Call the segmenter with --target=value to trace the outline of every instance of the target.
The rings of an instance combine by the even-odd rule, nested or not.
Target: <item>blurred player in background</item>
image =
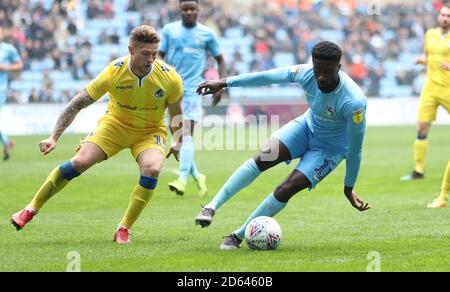
[[[4,42],[4,33],[2,28],[0,26],[0,115],[2,106],[6,103],[7,98],[8,76],[10,71],[17,71],[22,70],[23,66],[21,59],[18,52],[14,46],[10,44]],[[3,146],[3,160],[6,161],[10,158],[10,153],[14,145],[13,141],[8,138],[3,130],[4,129],[0,129],[0,139]]]
[[[181,136],[182,122],[181,98],[183,91],[181,78],[175,70],[156,58],[158,51],[160,39],[155,29],[149,26],[141,26],[132,30],[129,45],[130,56],[123,57],[114,61],[87,85],[86,89],[74,97],[58,119],[53,133],[51,137],[39,143],[40,151],[46,155],[56,148],[57,141],[81,110],[92,104],[108,93],[109,97],[109,111],[99,122],[97,129],[82,142],[75,157],[53,170],[34,198],[25,209],[12,216],[11,223],[19,230],[24,227],[51,197],[63,189],[70,181],[79,176],[92,166],[112,157],[120,151],[129,148],[140,169],[140,179],[133,192],[126,212],[115,233],[114,241],[121,244],[130,242],[130,229],[153,196],[166,156],[165,139],[166,135],[165,112],[167,107],[171,116],[171,126],[175,136],[167,157],[174,153],[177,160],[181,141],[175,139],[177,135]]]
[[[445,171],[443,180],[441,188],[441,192],[440,196],[431,203],[426,206],[429,208],[443,208],[447,207],[448,203],[448,197],[450,189],[450,160],[449,160]]]
[[[400,178],[404,181],[419,179],[423,179],[425,172],[425,158],[428,148],[428,136],[431,124],[435,121],[439,105],[442,105],[450,114],[450,5],[446,4],[441,8],[438,19],[440,27],[431,29],[426,33],[425,42],[425,55],[414,62],[417,64],[427,65],[427,80],[420,99],[417,137],[414,147],[414,153],[415,167],[411,174]]]
[[[366,98],[362,91],[350,77],[340,70],[342,51],[336,44],[329,42],[321,42],[312,49],[313,65],[300,65],[251,74],[246,74],[217,81],[209,81],[199,86],[199,94],[211,94],[227,87],[262,86],[286,83],[297,83],[304,88],[310,108],[305,114],[292,121],[275,133],[267,145],[260,154],[244,163],[230,178],[211,202],[204,207],[196,219],[196,223],[204,227],[209,226],[216,211],[220,207],[242,189],[248,186],[263,172],[283,162],[301,158],[296,168],[259,206],[241,227],[227,236],[220,248],[226,250],[239,248],[244,236],[246,226],[253,219],[260,216],[273,217],[284,209],[291,198],[300,191],[308,188],[312,190],[346,158],[346,174],[344,184],[344,194],[354,208],[364,212],[371,207],[353,191],[359,172],[362,156],[362,149],[366,125],[365,115],[366,109]]]
[[[175,67],[177,71],[181,76],[183,81],[184,93],[182,104],[183,108],[184,122],[184,130],[183,145],[180,154],[180,174],[178,179],[168,184],[171,191],[175,192],[179,195],[184,195],[190,174],[196,182],[201,197],[207,194],[206,177],[198,171],[194,159],[194,140],[193,142],[195,124],[201,119],[202,109],[202,97],[196,93],[197,87],[204,81],[202,76],[209,51],[217,62],[220,79],[226,77],[226,65],[215,34],[207,27],[197,22],[199,7],[197,0],[180,0],[181,17],[181,21],[168,24],[164,27],[162,34],[162,40],[159,55],[171,65]],[[215,106],[220,102],[223,91],[219,91],[213,95],[213,101],[212,105]]]

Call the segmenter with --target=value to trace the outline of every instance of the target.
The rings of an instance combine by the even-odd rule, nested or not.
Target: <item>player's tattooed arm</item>
[[[78,113],[83,109],[95,102],[95,101],[88,93],[85,88],[83,91],[76,95],[64,110],[59,117],[56,123],[55,128],[51,136],[44,140],[40,141],[38,145],[41,152],[46,155],[53,151],[56,147],[57,141],[62,134],[73,121]]]
[[[88,93],[85,88],[84,90],[75,96],[60,115],[56,123],[53,133],[51,137],[56,141],[57,141],[64,131],[68,128],[75,118],[78,113],[83,109],[94,103],[95,101]]]

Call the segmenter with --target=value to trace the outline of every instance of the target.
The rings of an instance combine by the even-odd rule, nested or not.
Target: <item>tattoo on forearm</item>
[[[55,128],[52,135],[56,141],[73,121],[78,113],[83,109],[95,102],[95,100],[90,97],[86,90],[84,90],[72,99],[72,100],[61,114],[58,119],[56,123]]]

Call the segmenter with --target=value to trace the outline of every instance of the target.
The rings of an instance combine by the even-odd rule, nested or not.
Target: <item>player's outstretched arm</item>
[[[357,209],[362,212],[367,210],[371,208],[371,207],[369,204],[369,203],[363,201],[353,190],[353,188],[347,187],[344,188],[344,193],[347,198],[353,207]]]
[[[88,93],[85,88],[84,90],[74,97],[64,110],[60,115],[56,123],[54,130],[52,134],[49,138],[42,141],[39,144],[40,151],[45,155],[49,154],[49,153],[55,149],[57,141],[62,134],[73,121],[78,113],[83,109],[90,105],[94,103],[95,101]]]
[[[167,159],[173,154],[176,160],[179,161],[179,152],[181,148],[183,136],[183,127],[184,123],[181,102],[181,97],[178,101],[172,104],[168,104],[168,108],[170,116],[170,128],[172,132],[172,143],[170,148],[166,156]]]
[[[262,72],[245,74],[215,81],[208,81],[203,83],[198,87],[197,92],[198,94],[203,96],[205,95],[214,94],[227,87],[249,87],[266,86],[274,84],[293,83],[298,83],[295,79],[295,75],[291,71],[292,67],[284,67]]]
[[[196,93],[202,96],[213,94],[215,94],[220,91],[227,87],[227,79],[222,79],[218,80],[215,80],[207,81],[199,85],[199,86]]]

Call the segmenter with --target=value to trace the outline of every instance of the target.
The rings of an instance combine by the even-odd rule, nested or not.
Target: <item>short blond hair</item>
[[[131,45],[135,45],[139,43],[158,43],[160,42],[160,38],[156,30],[151,26],[146,25],[142,25],[135,28],[131,31],[130,39],[130,43]]]

